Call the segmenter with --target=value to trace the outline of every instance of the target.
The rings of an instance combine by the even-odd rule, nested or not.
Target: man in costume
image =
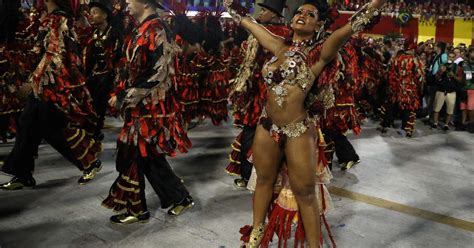
[[[36,65],[31,61],[35,61],[37,56],[32,50],[40,21],[38,11],[34,8],[22,10],[20,0],[12,1],[0,1],[0,31],[0,64],[0,142],[5,142],[15,137],[18,119],[24,107],[24,99],[19,95],[21,87],[27,80]]]
[[[406,50],[401,52],[393,59],[391,67],[389,71],[389,82],[387,90],[388,97],[385,105],[381,110],[382,118],[381,127],[381,132],[383,133],[387,132],[387,128],[391,126],[395,118],[397,112],[400,110],[402,119],[402,129],[405,133],[406,137],[412,137],[414,131],[414,127],[416,119],[416,112],[420,107],[420,100],[423,89],[423,84],[425,80],[424,68],[422,63],[415,54],[416,45],[413,43],[405,44]]]
[[[96,129],[93,136],[101,141],[104,137],[101,130],[103,128],[106,111],[108,106],[107,102],[113,87],[113,83],[115,75],[115,70],[121,57],[122,39],[116,28],[113,28],[111,24],[113,16],[111,4],[109,0],[94,0],[89,3],[91,20],[95,28],[84,49],[84,61],[87,80],[86,84],[92,97],[94,108],[99,118]]]
[[[233,181],[236,186],[245,188],[250,177],[253,165],[247,159],[249,150],[251,149],[256,128],[266,100],[267,93],[261,70],[265,62],[273,56],[261,47],[254,36],[250,35],[246,42],[242,46],[242,51],[244,59],[236,77],[233,81],[232,88],[231,99],[233,106],[234,125],[243,129],[231,146],[233,150],[229,156],[230,163],[225,170],[230,174],[241,176]],[[285,37],[289,35],[289,29],[282,22],[283,14],[282,14],[285,4],[285,0],[267,0],[259,4],[261,8],[258,18],[258,21],[274,34]]]
[[[360,159],[353,146],[348,139],[346,133],[351,129],[356,135],[360,134],[360,125],[359,114],[356,108],[355,101],[355,94],[357,90],[361,88],[362,76],[362,70],[359,70],[358,59],[358,55],[363,56],[362,54],[358,54],[354,47],[355,39],[345,45],[340,53],[346,64],[343,79],[333,85],[333,89],[335,98],[335,102],[333,107],[327,109],[322,117],[322,129],[327,146],[325,149],[326,158],[328,161],[328,166],[332,171],[332,162],[334,153],[335,153],[342,171],[350,169],[355,165],[359,163]]]
[[[198,13],[196,17],[196,24],[203,33],[203,39],[200,50],[195,58],[199,72],[199,98],[198,111],[201,121],[205,118],[209,118],[215,127],[228,120],[228,103],[230,74],[228,63],[229,62],[223,49],[224,35],[220,21],[222,13],[218,11],[213,11],[205,9]]]
[[[85,80],[82,73],[80,55],[74,30],[70,1],[46,0],[45,5],[48,13],[41,22],[37,41],[33,51],[37,52],[41,59],[30,77],[28,87],[23,91],[30,91],[27,103],[20,117],[14,148],[8,156],[2,169],[5,172],[14,176],[11,181],[0,185],[0,188],[8,190],[19,189],[26,187],[34,187],[36,183],[32,175],[34,168],[34,159],[37,155],[39,143],[44,139],[84,173],[77,183],[84,184],[92,180],[101,168],[101,162],[97,158],[102,148],[101,143],[94,140],[91,134],[95,127],[96,121],[96,115],[93,109],[90,96],[85,86]]]
[[[116,168],[119,173],[118,177],[111,187],[108,196],[103,202],[103,206],[123,213],[110,217],[111,222],[122,224],[128,224],[148,221],[150,217],[145,198],[145,175],[159,197],[162,208],[169,208],[168,215],[179,215],[194,205],[192,198],[180,179],[173,171],[165,156],[176,156],[176,151],[185,152],[191,145],[184,128],[184,124],[181,114],[181,106],[175,98],[172,88],[174,77],[174,67],[176,55],[179,49],[174,42],[175,38],[166,24],[157,14],[156,10],[163,7],[157,0],[127,0],[130,13],[140,24],[135,28],[133,37],[125,45],[126,62],[115,95],[109,101],[109,105],[118,107],[124,120],[124,124],[118,138],[117,145],[118,149],[116,161]]]

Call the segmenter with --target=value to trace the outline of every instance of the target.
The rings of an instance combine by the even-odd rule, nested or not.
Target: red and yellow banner
[[[462,18],[456,18],[453,20],[439,20],[434,24],[430,22],[423,22],[419,21],[419,18],[412,18],[407,25],[403,27],[399,26],[391,16],[383,16],[379,24],[378,24],[369,32],[365,32],[368,34],[381,35],[385,35],[389,33],[402,33],[406,38],[415,39],[419,42],[425,41],[433,38],[437,41],[441,41],[454,44],[455,47],[461,43],[468,45],[474,45],[474,21],[470,20],[465,20]],[[334,29],[346,24],[349,18],[353,14],[349,13],[343,13],[330,28]]]

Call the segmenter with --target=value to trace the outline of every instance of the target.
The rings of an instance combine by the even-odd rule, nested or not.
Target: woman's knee
[[[261,186],[273,186],[277,178],[278,174],[279,173],[273,173],[269,171],[264,171],[259,173],[259,171],[257,171],[257,184]]]
[[[305,201],[313,201],[316,195],[315,188],[315,183],[313,182],[309,182],[307,183],[298,183],[295,185],[294,183],[291,187],[294,194],[297,199]]]

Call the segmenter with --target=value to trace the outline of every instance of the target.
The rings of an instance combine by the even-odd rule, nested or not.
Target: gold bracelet
[[[350,18],[350,20],[351,26],[353,31],[356,32],[367,30],[374,26],[380,19],[381,13],[380,9],[375,8],[370,6],[370,3],[367,3]]]

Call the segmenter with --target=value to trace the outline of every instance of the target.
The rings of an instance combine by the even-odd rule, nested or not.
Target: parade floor
[[[229,123],[219,127],[214,127],[207,123],[189,131],[194,146],[188,153],[169,160],[176,172],[183,180],[195,199],[196,205],[194,209],[178,217],[167,216],[166,211],[159,209],[159,200],[151,188],[147,187],[147,198],[152,217],[149,223],[121,226],[109,223],[111,211],[100,206],[116,176],[114,161],[115,151],[115,136],[119,129],[119,123],[109,121],[110,128],[105,131],[106,137],[104,152],[101,156],[104,167],[96,179],[88,185],[80,186],[76,183],[81,173],[47,145],[41,145],[34,176],[38,184],[37,189],[8,192],[0,190],[0,248],[35,247],[51,248],[56,247],[173,247],[234,248],[239,246],[239,228],[251,222],[251,193],[233,186],[233,178],[224,171],[231,141],[240,132]],[[338,247],[356,247],[367,248],[398,247],[402,248],[415,247],[443,248],[448,247],[474,247],[474,135],[464,132],[432,130],[418,122],[418,130],[413,139],[402,138],[394,129],[382,137],[372,122],[364,125],[362,134],[357,137],[350,135],[350,139],[363,161],[349,172],[342,173],[335,167],[332,190],[335,209],[327,216]],[[6,155],[14,144],[2,144],[0,148],[0,155]],[[9,177],[0,174],[0,182],[8,181]]]

